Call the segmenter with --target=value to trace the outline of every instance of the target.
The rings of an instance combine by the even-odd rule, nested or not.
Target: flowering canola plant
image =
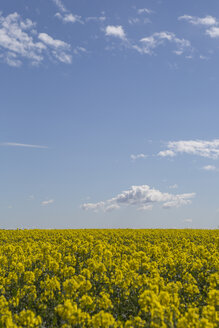
[[[136,328],[140,327],[151,328],[215,328],[219,326],[219,230],[135,230],[125,229],[118,230],[0,230],[0,328],[35,327],[59,327],[66,328],[75,327],[108,328],[113,327]]]

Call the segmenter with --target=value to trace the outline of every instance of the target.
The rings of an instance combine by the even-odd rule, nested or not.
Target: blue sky
[[[207,2],[203,0],[186,1],[104,0],[98,1],[42,0],[34,1],[22,0],[2,0],[0,7],[0,154],[1,158],[0,219],[0,228],[214,228],[219,224],[219,201],[218,197],[219,169],[218,99],[219,81],[218,67],[219,44],[219,1]]]

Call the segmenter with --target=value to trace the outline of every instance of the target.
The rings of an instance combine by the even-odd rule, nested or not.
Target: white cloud
[[[78,47],[75,48],[73,52],[74,52],[74,54],[78,55],[82,53],[87,53],[87,49],[83,47],[78,46]]]
[[[138,18],[140,17],[133,17],[128,19],[128,23],[132,25],[136,24],[140,24],[141,23],[146,24],[151,23],[151,21],[148,17],[142,16],[143,17]]]
[[[218,169],[213,165],[207,165],[205,166],[201,169],[208,171],[215,171]]]
[[[174,33],[166,31],[162,31],[152,34],[151,36],[145,37],[140,40],[141,43],[139,47],[135,45],[132,47],[140,53],[145,54],[153,54],[153,50],[159,46],[164,44],[165,42],[169,42],[175,44],[177,48],[174,52],[178,55],[184,54],[185,50],[191,49],[191,45],[189,40],[183,39],[178,38]]]
[[[124,44],[126,48],[136,50],[138,53],[151,55],[154,54],[156,48],[167,43],[171,43],[176,46],[172,53],[179,55],[183,55],[186,51],[188,56],[193,50],[190,41],[183,39],[178,38],[174,33],[166,31],[156,32],[149,36],[140,39],[138,43],[136,43],[126,37],[126,33],[121,25],[117,26],[109,25],[105,28],[105,35],[115,37],[125,41]],[[128,23],[133,24],[139,21],[137,18],[136,20],[131,19]]]
[[[116,210],[120,208],[119,205],[115,204],[111,204],[113,205],[108,205],[105,209],[106,212],[110,212],[114,210]]]
[[[137,18],[131,18],[128,20],[129,24],[133,25],[139,23],[140,21],[140,19],[136,17]]]
[[[137,210],[141,211],[145,211],[152,210],[153,206],[154,205],[149,205],[151,204],[147,205],[144,205],[140,206]]]
[[[198,57],[202,60],[208,60],[209,58],[205,56],[201,55]]]
[[[187,15],[183,15],[183,16],[178,17],[178,20],[185,20],[194,25],[195,25],[212,26],[217,24],[217,21],[215,17],[208,15],[207,16],[202,18],[194,16]]]
[[[67,11],[64,5],[61,0],[53,0],[53,1],[59,9],[60,11],[65,12]]]
[[[131,159],[135,161],[135,160],[143,158],[146,158],[148,156],[142,153],[139,154],[135,154],[137,155],[132,154],[130,157]]]
[[[188,218],[183,221],[187,223],[192,223],[193,220],[190,218]]]
[[[208,158],[217,159],[219,156],[219,139],[215,139],[211,141],[199,140],[190,140],[172,141],[168,142],[167,146],[167,150],[161,151],[157,155],[163,157],[170,156],[172,157],[175,156],[179,153],[181,154],[186,153],[186,154],[195,155]]]
[[[147,14],[151,14],[153,11],[147,8],[141,8],[143,9],[138,9],[138,14],[142,14],[146,13]]]
[[[81,16],[75,15],[71,13],[66,8],[62,2],[61,0],[53,0],[53,1],[56,5],[60,11],[61,12],[56,13],[55,16],[56,17],[62,21],[62,22],[67,23],[73,23],[78,22],[82,23],[81,18]]]
[[[67,52],[70,50],[70,46],[69,44],[65,42],[60,40],[54,39],[46,33],[40,33],[38,36],[38,37],[46,46],[50,48],[53,55],[60,61],[64,63],[70,64],[72,60],[72,56]]]
[[[54,200],[52,199],[48,200],[46,200],[41,202],[41,205],[44,206],[54,203]]]
[[[9,52],[5,54],[5,58],[4,59],[6,63],[10,66],[15,67],[20,67],[22,64],[21,60],[18,59],[16,54],[12,52]],[[4,57],[3,55],[2,57]]]
[[[218,28],[219,23],[215,17],[208,15],[207,16],[202,18],[194,16],[184,15],[177,18],[180,20],[185,20],[194,25],[204,26],[206,29],[205,33],[212,38],[216,38],[219,37],[219,26]],[[201,60],[202,59],[201,56],[200,56]]]
[[[97,203],[86,203],[82,204],[81,208],[85,210],[92,210],[96,212],[99,210],[104,209],[106,212],[108,207],[106,207],[104,202],[99,202]],[[110,209],[112,205],[109,205]]]
[[[165,156],[173,157],[177,155],[174,153],[174,151],[167,149],[169,150],[161,151],[160,151],[158,155],[162,157],[167,157]]]
[[[124,30],[122,26],[120,25],[118,26],[108,25],[105,30],[105,34],[108,36],[111,36],[119,38],[124,40],[126,38]]]
[[[210,36],[211,38],[215,38],[219,37],[219,27],[211,27],[211,28],[206,30],[206,34]]]
[[[85,20],[88,22],[92,21],[95,22],[103,22],[107,19],[106,18],[105,16],[100,16],[98,17],[95,16],[91,17],[87,17]]]
[[[67,13],[63,14],[59,13],[57,13],[56,12],[55,17],[59,18],[62,22],[67,23],[71,23],[82,22],[81,20],[81,16],[75,15],[74,15],[71,13]]]
[[[123,192],[115,197],[108,200],[95,203],[84,203],[81,207],[82,209],[87,210],[100,211],[98,210],[107,211],[114,209],[119,209],[122,205],[129,206],[137,206],[138,209],[141,210],[151,209],[154,204],[158,203],[162,204],[163,208],[167,208],[178,207],[182,205],[191,204],[191,198],[195,197],[195,193],[179,194],[174,195],[169,193],[163,193],[158,190],[150,188],[148,185],[143,185],[139,186],[133,186],[128,190]]]
[[[24,60],[27,59],[31,64],[35,65],[41,63],[44,59],[47,54],[54,57],[60,61],[66,63],[71,63],[71,56],[69,53],[70,49],[70,45],[60,40],[54,40],[52,37],[45,33],[38,34],[35,28],[36,24],[29,19],[23,20],[19,14],[16,12],[5,17],[0,14],[0,59],[7,63],[8,65],[16,67],[21,66]],[[41,38],[42,35],[47,36],[48,41],[50,38],[50,43],[45,42],[45,37]],[[55,42],[51,43],[52,39]]]
[[[174,185],[170,185],[169,188],[172,189],[177,189],[178,187],[178,185],[176,184],[172,184]]]
[[[40,33],[38,36],[38,38],[42,41],[47,45],[57,49],[60,48],[64,48],[69,47],[69,45],[63,41],[59,40],[56,40],[52,38],[52,37],[45,33]]]
[[[46,149],[49,147],[40,145],[25,144],[21,143],[9,142],[2,142],[4,143],[0,143],[0,146],[4,146],[17,147],[34,148]]]
[[[182,205],[190,204],[191,202],[190,198],[193,198],[195,195],[195,193],[191,193],[187,194],[179,194],[174,197],[173,198],[173,199],[163,204],[163,208],[167,208],[178,207]]]
[[[42,53],[44,49],[43,43],[33,41],[32,33],[35,28],[35,25],[30,19],[22,20],[19,14],[16,12],[5,17],[0,14],[0,52],[7,63],[12,66],[21,66],[21,58],[25,58],[29,60],[33,63],[40,63],[43,59]]]

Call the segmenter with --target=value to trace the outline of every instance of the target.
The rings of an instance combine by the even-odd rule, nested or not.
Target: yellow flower
[[[93,316],[91,321],[92,323],[92,327],[95,328],[106,328],[113,327],[115,320],[113,316],[109,313],[103,312],[105,311],[100,311],[99,313]]]
[[[33,311],[27,310],[22,310],[18,316],[16,313],[15,317],[15,321],[20,325],[23,327],[33,328],[38,327],[42,324],[42,321],[40,316],[36,316]]]
[[[35,281],[35,277],[34,272],[30,271],[26,271],[25,273],[24,271],[24,278],[23,278],[25,283],[27,284],[31,284]]]

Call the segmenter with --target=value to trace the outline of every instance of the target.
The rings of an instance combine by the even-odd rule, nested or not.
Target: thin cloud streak
[[[0,143],[0,146],[18,147],[33,148],[44,149],[48,149],[48,146],[39,145],[25,144],[21,143],[9,142],[2,142],[4,143]]]
[[[41,202],[41,206],[46,206],[51,204],[54,203],[54,199],[49,199],[51,200],[46,200]]]
[[[212,165],[205,165],[207,166],[203,166],[202,169],[206,171],[218,171],[218,168],[216,166]]]

